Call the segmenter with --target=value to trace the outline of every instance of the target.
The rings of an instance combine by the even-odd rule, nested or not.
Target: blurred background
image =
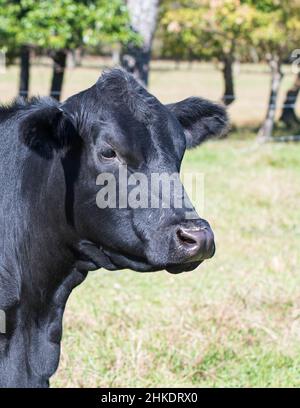
[[[81,0],[0,0],[0,102],[6,104],[17,96],[50,95],[59,101],[94,84],[103,69],[119,65],[135,75],[138,80],[163,102],[174,102],[193,95],[220,101],[227,106],[232,128],[226,138],[208,142],[185,154],[183,170],[203,172],[205,181],[205,195],[204,218],[208,219],[216,233],[217,249],[216,256],[193,272],[175,276],[162,272],[154,274],[140,274],[129,271],[110,272],[102,270],[94,273],[72,294],[66,310],[61,366],[52,381],[52,386],[62,387],[177,386],[235,386],[239,387],[300,386],[300,152],[298,143],[300,136],[300,1],[255,0]]]

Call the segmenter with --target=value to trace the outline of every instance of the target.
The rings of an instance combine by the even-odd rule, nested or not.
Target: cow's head
[[[139,271],[152,271],[164,269],[174,273],[195,269],[204,259],[212,257],[215,251],[214,236],[209,224],[198,216],[196,212],[185,203],[181,207],[175,204],[175,195],[181,201],[183,194],[176,191],[172,183],[169,205],[164,204],[165,197],[161,189],[155,190],[151,178],[153,174],[175,175],[179,173],[182,159],[186,148],[197,146],[208,137],[222,133],[226,127],[227,118],[223,107],[200,98],[191,98],[169,105],[163,105],[135,81],[133,77],[118,68],[103,74],[94,86],[70,98],[60,106],[53,102],[45,110],[44,115],[39,115],[38,110],[32,112],[22,123],[21,134],[25,143],[49,160],[60,155],[66,181],[66,219],[78,235],[81,250],[98,268],[117,269],[128,268]],[[147,197],[141,197],[134,188],[147,180],[142,189]],[[131,193],[131,198],[136,198],[135,203],[140,199],[141,205],[131,205],[128,199]],[[110,201],[106,209],[100,202],[102,197]],[[109,175],[105,183],[101,178],[103,174]],[[105,188],[108,194],[102,194]],[[156,204],[152,205],[151,198]]]

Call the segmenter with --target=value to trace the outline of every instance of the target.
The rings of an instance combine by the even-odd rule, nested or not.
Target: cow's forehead
[[[115,69],[106,72],[101,76],[96,84],[97,95],[102,101],[113,109],[117,106],[124,109],[125,106],[133,117],[138,121],[148,125],[158,116],[167,115],[167,113],[163,105],[141,85],[130,75],[121,69]]]
[[[169,154],[181,155],[185,145],[183,132],[177,122],[166,107],[160,103],[158,99],[152,95],[130,75],[121,69],[114,69],[103,74],[98,81],[96,85],[96,94],[102,105],[102,114],[106,119],[107,125],[120,130],[120,136],[128,140],[128,142],[134,142],[135,146],[144,145],[149,148],[154,145],[157,150],[168,150]]]
[[[104,73],[94,86],[68,99],[64,104],[64,109],[73,113],[74,119],[82,133],[89,132],[90,127],[112,131],[112,136],[120,138],[121,144],[124,140],[128,144],[138,148],[160,151],[171,160],[181,158],[185,149],[185,137],[182,129],[175,117],[166,106],[161,103],[133,78],[133,76],[120,69],[114,69]]]

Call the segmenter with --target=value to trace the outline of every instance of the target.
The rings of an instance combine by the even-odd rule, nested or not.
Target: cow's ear
[[[201,98],[191,97],[176,103],[167,105],[167,108],[175,115],[182,126],[186,137],[187,144],[187,148],[191,148],[198,145],[209,137],[220,136],[224,134],[228,128],[228,119],[225,108],[220,105]]]
[[[35,106],[30,110],[24,112],[19,125],[19,130],[20,140],[35,152],[44,157],[49,159],[53,156],[53,151],[61,149],[70,145],[74,139],[76,133],[75,128],[72,122],[65,112],[56,105],[50,106]]]

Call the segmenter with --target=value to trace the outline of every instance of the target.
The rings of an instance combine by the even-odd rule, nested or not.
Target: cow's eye
[[[116,152],[112,149],[110,148],[106,148],[106,149],[100,152],[100,156],[105,159],[115,159],[117,156]]]

